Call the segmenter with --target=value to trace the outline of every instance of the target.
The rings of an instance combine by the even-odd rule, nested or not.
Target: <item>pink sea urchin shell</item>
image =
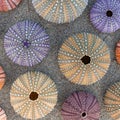
[[[17,5],[22,1],[20,0],[0,0],[0,11],[4,11],[5,12],[13,9],[17,7]]]
[[[62,112],[63,120],[99,120],[100,112],[100,107],[98,102],[96,98],[94,98],[96,97],[88,93],[84,92],[74,92],[71,96],[66,99],[62,107]]]

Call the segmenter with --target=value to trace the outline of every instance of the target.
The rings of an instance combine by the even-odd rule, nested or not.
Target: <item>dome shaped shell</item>
[[[6,76],[2,67],[0,65],[0,91],[2,89],[5,83],[5,80]]]
[[[101,32],[106,33],[110,33],[114,32],[119,29],[120,29],[120,24],[119,26],[120,20],[120,0],[96,0],[98,1],[94,4],[92,9],[91,10],[90,15],[90,19],[93,24],[97,30],[98,29]]]
[[[68,22],[73,21],[82,14],[82,13],[86,7],[88,3],[88,0],[73,0],[75,1],[71,0],[67,1],[68,0],[50,0],[52,1],[48,0],[32,0],[33,5],[39,15],[43,17],[45,20],[56,23],[64,23]]]
[[[58,61],[61,72],[63,73],[68,80],[74,83],[84,85],[89,85],[94,83],[101,79],[104,76],[108,69],[110,64],[110,52],[107,46],[104,41],[103,41],[97,36],[92,34],[86,33],[80,33],[82,34],[77,34],[70,37],[64,42],[59,51],[58,56]]]
[[[105,94],[104,98],[104,102],[106,110],[110,115],[113,119],[114,120],[120,120],[120,82],[118,82],[114,84],[109,87]]]
[[[62,106],[61,115],[62,113],[63,120],[99,120],[100,114],[100,107],[98,102],[96,98],[94,98],[96,97],[86,92],[74,92],[72,95],[67,98]]]
[[[115,52],[117,63],[120,64],[120,41],[117,42],[119,43],[117,43]]]
[[[50,37],[46,34],[44,29],[37,23],[29,20],[24,20],[26,21],[19,22],[14,25],[13,26],[9,28],[8,32],[5,35],[4,42],[4,46],[7,56],[15,63],[24,66],[32,66],[37,64],[42,61],[45,56],[47,55],[49,48],[50,43],[49,38]]]
[[[0,106],[0,120],[7,120],[7,117],[5,112]]]
[[[13,9],[17,7],[17,5],[22,1],[20,0],[0,0],[0,12],[6,12]]]
[[[23,118],[27,119],[31,119],[33,120],[44,117],[45,116],[52,111],[55,105],[56,105],[57,99],[57,90],[54,82],[46,75],[42,73],[38,72],[27,72],[27,73],[20,76],[17,79],[13,84],[10,91],[10,98],[11,104],[16,112],[22,116]]]

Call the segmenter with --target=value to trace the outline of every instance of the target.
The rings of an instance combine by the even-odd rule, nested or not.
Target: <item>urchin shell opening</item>
[[[108,10],[106,13],[107,17],[112,17],[113,13],[111,10]]]
[[[89,64],[91,60],[92,59],[88,56],[86,55],[82,57],[81,60],[85,65]]]
[[[31,46],[31,42],[27,39],[26,39],[22,41],[23,47],[25,48],[29,48]]]
[[[86,112],[82,112],[81,116],[82,118],[86,118],[87,117],[87,113]]]
[[[38,95],[40,95],[36,92],[31,92],[29,96],[30,100],[32,100],[33,101],[38,99]]]

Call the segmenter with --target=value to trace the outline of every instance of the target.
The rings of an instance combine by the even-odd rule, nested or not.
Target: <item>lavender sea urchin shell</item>
[[[62,107],[62,111],[61,111],[63,118],[63,120],[99,120],[100,112],[100,107],[98,102],[96,98],[94,98],[96,97],[88,93],[84,92],[74,92],[71,96],[66,99]]]
[[[96,0],[98,1],[94,4],[92,9],[91,10],[90,17],[91,21],[96,28],[100,31],[105,33],[109,33],[114,32],[120,28],[120,0]]]
[[[82,14],[82,13],[86,7],[88,3],[88,0],[32,0],[32,2],[38,14],[42,16],[45,19],[51,22],[60,23],[64,23],[72,21]]]
[[[44,117],[46,115],[51,112],[56,104],[57,100],[57,90],[54,82],[46,75],[42,73],[38,72],[27,72],[27,73],[20,76],[17,79],[13,84],[11,88],[10,94],[10,98],[11,104],[16,112],[22,116],[23,117],[27,119],[29,119],[36,120],[36,119]]]
[[[42,61],[42,60],[46,55],[49,49],[49,38],[47,34],[46,34],[44,29],[37,23],[27,20],[25,21],[19,22],[11,27],[10,27],[8,31],[5,35],[4,42],[4,46],[7,56],[15,63],[24,66],[32,66]]]
[[[85,85],[93,84],[94,83],[102,78],[106,73],[109,67],[110,63],[110,52],[107,46],[104,41],[103,41],[97,36],[92,34],[86,33],[80,33],[82,34],[77,34],[70,37],[64,42],[59,51],[58,57],[58,61],[61,72],[63,73],[68,80],[74,83]]]

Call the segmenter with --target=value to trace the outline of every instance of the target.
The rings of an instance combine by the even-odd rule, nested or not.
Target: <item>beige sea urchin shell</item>
[[[56,105],[57,99],[57,90],[54,82],[46,75],[42,73],[38,72],[26,72],[28,73],[24,74],[17,78],[17,79],[13,84],[11,88],[10,94],[10,98],[11,104],[16,112],[22,116],[23,117],[27,119],[31,119],[33,120],[44,117],[46,115],[51,112],[55,105]]]
[[[94,83],[99,80],[104,76],[108,69],[110,64],[110,52],[107,46],[104,41],[103,41],[97,36],[92,34],[86,33],[80,33],[82,34],[77,34],[70,37],[64,42],[59,51],[58,56],[58,61],[60,69],[65,76],[68,80],[74,83],[85,85],[88,85]]]

